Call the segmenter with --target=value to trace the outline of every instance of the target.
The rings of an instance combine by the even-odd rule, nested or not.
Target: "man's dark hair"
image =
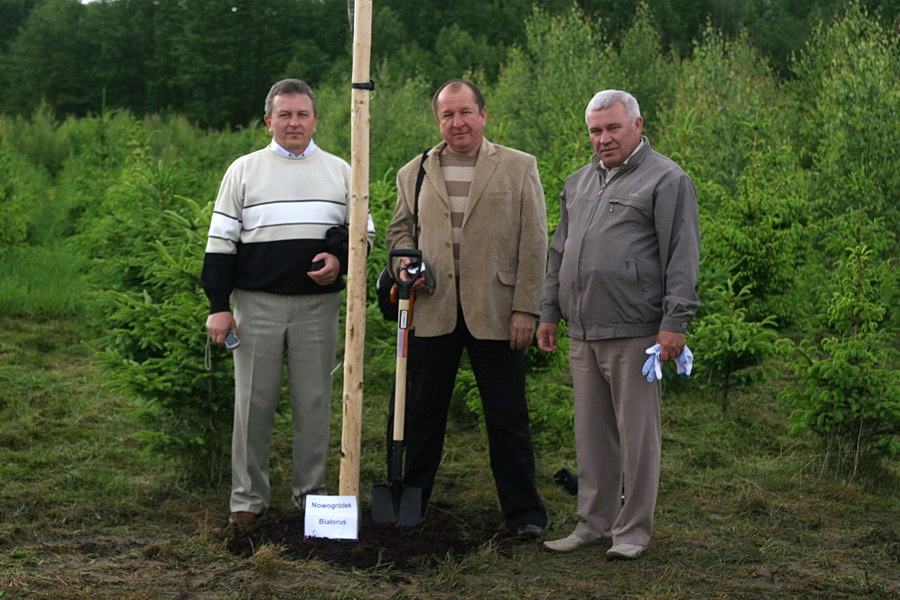
[[[479,113],[483,111],[485,104],[484,98],[479,88],[474,84],[466,80],[460,79],[451,79],[440,86],[435,93],[432,99],[432,105],[434,114],[437,118],[438,102],[438,97],[445,88],[450,88],[451,91],[457,91],[463,86],[467,87],[472,91]]]
[[[308,96],[312,100],[314,117],[318,115],[317,110],[317,102],[315,94],[309,85],[304,81],[297,79],[284,79],[272,85],[267,95],[265,102],[265,116],[271,117],[274,97],[278,95],[284,95],[303,94]]]

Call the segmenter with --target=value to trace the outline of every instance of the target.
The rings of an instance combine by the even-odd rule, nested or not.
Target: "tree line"
[[[125,108],[137,115],[166,112],[184,115],[201,127],[243,126],[260,117],[259,90],[282,77],[302,75],[312,85],[347,83],[350,69],[351,33],[347,0],[102,0],[83,4],[77,0],[0,0],[0,82],[4,88],[0,109],[7,114],[29,114],[42,99],[60,116],[96,114],[107,108]],[[432,86],[466,71],[482,73],[486,81],[495,81],[512,50],[526,45],[526,20],[531,15],[557,16],[575,8],[597,24],[597,34],[615,45],[634,22],[641,4],[635,0],[462,0],[455,2],[407,2],[403,0],[379,0],[373,4],[373,66],[376,78],[393,73],[425,78]],[[657,26],[662,49],[684,59],[691,55],[707,24],[733,38],[743,32],[780,75],[790,75],[790,55],[799,49],[816,22],[828,20],[845,6],[845,0],[642,0]],[[864,5],[890,22],[898,15],[899,0],[863,0]]]

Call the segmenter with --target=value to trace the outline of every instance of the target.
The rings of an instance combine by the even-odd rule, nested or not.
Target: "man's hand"
[[[399,280],[404,282],[409,281],[410,277],[406,269],[409,265],[411,261],[409,257],[401,257],[399,260],[399,268],[397,272],[397,276]],[[419,290],[423,288],[425,284],[425,276],[418,276],[412,287],[415,290]]]
[[[512,312],[509,322],[509,336],[511,349],[516,350],[523,350],[531,344],[533,339],[535,328],[535,316],[531,314],[523,312]]]
[[[317,253],[313,258],[313,262],[323,260],[325,264],[322,268],[315,271],[308,271],[307,274],[314,282],[321,286],[325,286],[330,285],[336,281],[340,274],[340,263],[335,255],[325,252]]]
[[[537,334],[537,344],[540,349],[547,352],[554,352],[557,348],[557,336],[558,326],[556,323],[542,322],[538,325]]]
[[[237,335],[238,329],[232,314],[230,311],[221,311],[209,315],[206,322],[206,328],[211,339],[215,344],[224,345],[224,340],[228,330],[232,330]]]
[[[685,345],[685,335],[681,333],[660,330],[657,335],[656,341],[660,346],[659,358],[663,361],[677,359],[681,353]]]

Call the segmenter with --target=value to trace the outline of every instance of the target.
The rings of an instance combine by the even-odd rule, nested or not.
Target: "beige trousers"
[[[659,482],[661,437],[660,418],[660,381],[648,382],[640,370],[648,357],[643,350],[655,344],[655,336],[589,341],[571,339],[569,359],[574,391],[574,414],[578,475],[578,523],[574,533],[586,541],[648,545],[652,534],[653,518]]]
[[[269,505],[271,493],[268,472],[274,417],[281,393],[285,355],[288,363],[288,384],[291,400],[293,430],[292,449],[292,494],[296,504],[308,493],[324,493],[326,457],[329,443],[330,405],[338,328],[338,313],[342,298],[340,293],[283,295],[237,289],[233,292],[232,299],[241,345],[234,351],[235,397],[232,444],[232,491],[229,510],[263,513]]]

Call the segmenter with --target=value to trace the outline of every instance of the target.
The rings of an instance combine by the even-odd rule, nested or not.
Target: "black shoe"
[[[519,526],[516,530],[516,537],[523,540],[534,541],[541,541],[544,537],[544,529],[538,525],[532,524],[526,524]]]

